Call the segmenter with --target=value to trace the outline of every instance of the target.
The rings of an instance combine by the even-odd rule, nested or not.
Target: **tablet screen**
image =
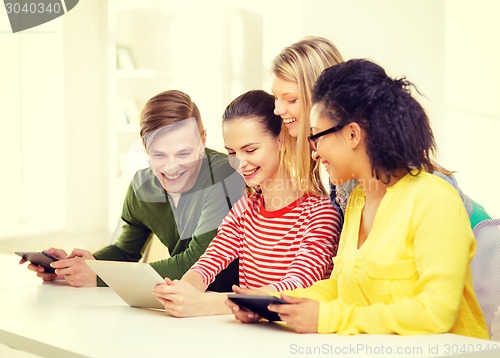
[[[281,299],[274,296],[266,295],[235,294],[228,294],[228,298],[239,306],[248,310],[254,312],[258,314],[262,317],[270,321],[282,321],[277,313],[268,310],[268,305],[273,303],[284,304],[288,304]]]

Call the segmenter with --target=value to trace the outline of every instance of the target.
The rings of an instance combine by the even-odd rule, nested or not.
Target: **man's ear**
[[[206,144],[206,130],[203,130],[202,135],[201,133],[201,137],[202,145],[205,146]]]

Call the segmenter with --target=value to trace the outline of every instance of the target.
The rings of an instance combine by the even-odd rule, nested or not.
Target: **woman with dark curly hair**
[[[308,138],[314,154],[326,167],[333,184],[343,183],[354,177],[359,183],[350,195],[333,272],[330,278],[319,282],[308,288],[284,292],[280,296],[290,304],[273,304],[268,307],[277,313],[293,329],[299,332],[354,334],[362,333],[411,335],[447,332],[476,337],[489,338],[482,312],[476,299],[472,283],[470,261],[475,250],[475,241],[464,206],[456,190],[440,178],[429,173],[433,167],[430,156],[436,147],[426,112],[410,93],[411,83],[403,79],[391,79],[380,66],[366,60],[352,60],[326,69],[319,78],[314,88],[311,121],[313,135]],[[238,319],[245,322],[256,320],[257,316],[234,307],[229,303]]]

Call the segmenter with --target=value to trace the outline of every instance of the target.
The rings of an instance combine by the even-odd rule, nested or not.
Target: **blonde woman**
[[[285,48],[273,59],[271,88],[275,98],[275,114],[281,117],[284,125],[292,138],[287,138],[294,143],[284,143],[284,147],[293,148],[293,150],[281,150],[285,161],[293,162],[295,184],[307,192],[317,195],[327,195],[328,191],[324,187],[319,176],[319,162],[315,162],[311,157],[311,152],[307,139],[310,133],[310,124],[309,115],[312,105],[312,93],[315,81],[319,77],[323,70],[344,61],[339,51],[330,40],[320,37],[307,37]],[[336,188],[332,184],[330,193],[333,204],[341,215],[345,209],[349,189],[344,187]]]

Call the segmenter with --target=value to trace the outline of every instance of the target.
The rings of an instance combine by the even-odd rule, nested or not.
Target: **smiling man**
[[[243,194],[245,185],[242,177],[231,168],[226,155],[205,147],[206,135],[198,108],[189,96],[179,91],[172,90],[160,93],[147,102],[141,114],[140,133],[149,159],[150,167],[138,171],[131,182],[124,201],[122,216],[124,224],[121,234],[116,242],[92,254],[86,250],[76,249],[68,256],[63,250],[54,248],[44,251],[61,259],[53,264],[55,274],[45,273],[42,267],[30,264],[29,268],[37,272],[44,280],[65,279],[73,286],[100,286],[105,284],[85,263],[86,259],[125,261],[139,261],[151,236],[156,235],[169,251],[170,257],[150,264],[163,277],[180,278],[198,259],[216,234],[219,225],[232,206]],[[231,284],[238,284],[238,264],[236,263],[221,272],[209,290],[221,292],[231,291]]]
[[[182,121],[174,123],[144,136],[146,148],[149,155],[151,168],[163,187],[173,199],[178,199],[180,194],[189,191],[195,184],[198,178],[203,160],[205,155],[205,132],[198,133],[199,129],[195,118],[189,118]]]

